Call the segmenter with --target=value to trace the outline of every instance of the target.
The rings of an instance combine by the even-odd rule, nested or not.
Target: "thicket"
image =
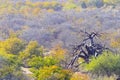
[[[79,65],[83,67],[84,65],[84,71],[90,73],[88,74],[77,72],[75,72],[72,70],[65,68],[65,65],[69,65],[65,63],[67,59],[69,63],[70,59],[71,58],[68,58],[69,53],[68,55],[67,51],[60,46],[59,45],[47,52],[45,48],[41,46],[35,41],[25,42],[24,40],[20,39],[17,37],[12,37],[0,42],[0,63],[1,61],[0,68],[0,79],[10,79],[10,80],[14,79],[19,80],[22,78],[24,79],[22,80],[28,80],[26,79],[30,77],[26,74],[23,74],[22,67],[29,69],[32,73],[31,77],[32,77],[36,80],[54,80],[52,79],[59,80],[89,80],[91,79],[91,76],[89,74],[98,76],[99,79],[99,77],[105,79],[112,79],[110,80],[117,78],[118,75],[119,77],[120,71],[119,72],[120,64],[120,60],[119,62],[120,56],[119,54],[115,54],[111,52],[105,52],[101,55],[96,58],[91,58],[89,64]],[[6,48],[5,44],[11,46]],[[106,76],[112,76],[109,78]],[[113,75],[113,74],[117,76],[113,76],[111,75]],[[22,47],[20,46],[18,45],[22,45]],[[95,78],[96,80],[97,78],[97,77]],[[19,46],[16,46],[17,45]],[[93,78],[95,77],[92,77]]]
[[[120,65],[119,66],[120,63],[119,58],[120,60],[120,55],[119,54],[115,54],[110,52],[104,52],[104,53],[96,58],[91,59],[91,62],[88,64],[86,64],[85,69],[90,72],[94,74],[101,75],[103,76],[104,75],[110,76],[116,74],[114,75],[120,76],[120,69],[119,71]]]

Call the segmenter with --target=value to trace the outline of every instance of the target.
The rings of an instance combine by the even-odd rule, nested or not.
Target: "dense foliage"
[[[120,22],[120,12],[119,8],[120,4],[120,0],[0,0],[0,80],[114,80],[120,76],[120,69],[119,71],[120,65],[120,26],[119,28]],[[90,59],[89,63],[85,63],[81,64],[85,60],[78,58],[75,62],[75,64],[80,64],[74,67],[76,69],[68,68],[70,61],[74,57],[72,46],[81,43],[84,38],[86,39],[86,36],[80,32],[81,30],[88,31],[89,33],[93,32],[97,32],[101,34],[95,42],[99,44],[101,41],[101,44],[105,43],[105,47],[107,47],[112,51],[104,52],[98,57],[92,56],[89,57]],[[86,44],[90,44],[87,41]],[[87,50],[82,50],[85,51]]]
[[[90,63],[86,65],[86,69],[89,71],[94,73],[95,74],[102,75],[106,75],[110,76],[114,74],[119,75],[120,77],[120,69],[119,71],[120,65],[119,66],[120,62],[119,59],[120,61],[120,55],[118,54],[114,54],[110,52],[106,52],[97,58],[92,59]]]

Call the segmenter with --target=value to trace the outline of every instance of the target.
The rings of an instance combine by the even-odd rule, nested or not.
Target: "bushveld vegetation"
[[[120,47],[120,12],[119,10],[120,0],[62,0],[64,1],[58,0],[0,0],[0,80],[115,80],[120,77]],[[90,41],[85,41],[88,37],[91,38],[88,33],[99,33],[98,37],[95,37],[94,44],[90,45]],[[89,51],[85,49],[87,47],[91,49],[96,51],[91,55],[89,57]],[[74,59],[76,55],[78,55],[81,50],[83,51],[81,55],[76,59]],[[100,52],[100,54],[96,56],[96,52]],[[82,48],[78,45],[83,43]],[[78,51],[74,52],[78,46]],[[82,32],[84,31],[87,35],[87,36]],[[103,48],[99,48],[101,44]],[[104,48],[108,48],[107,49],[102,50]],[[86,52],[88,54],[82,54]],[[75,60],[73,64],[72,60]]]

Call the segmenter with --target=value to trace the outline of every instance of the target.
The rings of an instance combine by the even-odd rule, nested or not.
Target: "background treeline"
[[[24,15],[28,15],[30,13],[34,15],[36,15],[42,11],[40,10],[47,10],[49,12],[59,11],[63,11],[73,9],[78,10],[78,11],[83,9],[96,8],[100,8],[104,7],[105,8],[109,6],[111,6],[113,8],[117,7],[118,5],[119,7],[120,1],[120,0],[61,0],[63,1],[55,0],[49,0],[51,1],[47,0],[49,1],[45,0],[1,0],[0,3],[0,5],[1,3],[0,8],[2,8],[1,13],[0,11],[1,15],[3,13],[4,15],[4,12],[11,13],[23,13]]]
[[[119,25],[120,19],[119,6],[114,8],[110,7],[111,5],[105,8],[101,7],[102,8],[90,8],[84,9],[79,7],[74,9],[72,8],[68,9],[69,5],[69,3],[75,4],[75,2],[71,1],[61,3],[59,2],[54,1],[46,2],[33,2],[29,1],[23,2],[18,1],[18,2],[5,1],[1,1],[0,4],[0,14],[1,12],[0,19],[0,39],[2,40],[6,39],[9,35],[9,32],[15,31],[18,34],[20,34],[19,37],[28,41],[33,40],[39,41],[38,42],[38,43],[44,46],[49,48],[54,46],[57,43],[63,44],[63,46],[68,48],[69,46],[70,45],[79,43],[81,40],[82,35],[78,32],[82,29],[90,32],[95,31],[103,33],[106,32],[104,35],[104,38],[108,38],[106,43],[115,41],[114,40],[114,37],[118,42],[119,36],[120,38],[119,33],[120,32]],[[58,8],[56,6],[60,7],[61,5],[65,5],[66,3],[66,8],[60,8],[63,10],[54,10],[54,8]],[[108,36],[106,37],[106,35],[110,35],[112,36]]]

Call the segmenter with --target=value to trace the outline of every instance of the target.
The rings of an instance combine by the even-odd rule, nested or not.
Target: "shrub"
[[[90,71],[94,74],[101,75],[105,75],[109,76],[113,74],[120,75],[120,55],[118,54],[112,54],[110,51],[109,53],[105,52],[97,58],[93,58],[89,64],[86,64],[85,69],[88,71]]]
[[[35,41],[30,41],[24,50],[20,52],[18,58],[23,61],[23,65],[27,67],[30,66],[31,67],[35,66],[33,67],[38,68],[43,65],[43,61],[42,63],[43,59],[42,60],[43,55],[43,47],[40,47],[38,43]]]
[[[64,4],[63,9],[64,10],[69,10],[74,9],[78,6],[76,4],[69,2],[68,2]]]
[[[73,74],[70,80],[90,80],[89,76],[85,74],[79,73],[81,72],[77,72]]]
[[[94,78],[92,75],[91,80],[116,80],[117,78],[117,76],[116,75],[108,76],[110,77],[106,76],[95,76],[94,74]]]
[[[36,74],[37,80],[71,80],[69,79],[72,73],[71,71],[67,70],[65,70],[61,68],[58,66],[52,65],[54,66],[50,66],[48,67],[46,66],[38,70],[38,72]]]
[[[0,46],[8,53],[17,54],[24,49],[24,42],[18,38],[9,38],[4,41],[3,42]]]
[[[0,56],[0,64],[1,62],[0,67],[0,79],[3,80],[21,80],[19,79],[24,80],[23,77],[23,75],[20,69],[21,62],[20,64],[20,61],[16,58],[18,57],[14,57],[8,58],[7,59]]]
[[[54,58],[50,57],[43,57],[45,58],[38,56],[40,57],[34,57],[29,60],[28,61],[28,66],[30,66],[30,67],[38,69],[44,67],[44,66],[48,66],[55,65],[57,62]]]
[[[23,51],[25,54],[29,54],[31,58],[34,54],[36,56],[40,56],[41,55],[42,57],[43,52],[43,48],[39,46],[39,44],[35,41],[30,41],[28,45],[27,45],[25,50]]]
[[[55,58],[54,59],[60,60],[59,61],[64,59],[66,54],[66,50],[61,47],[63,46],[60,45],[58,45],[54,47],[51,51],[51,56]]]

